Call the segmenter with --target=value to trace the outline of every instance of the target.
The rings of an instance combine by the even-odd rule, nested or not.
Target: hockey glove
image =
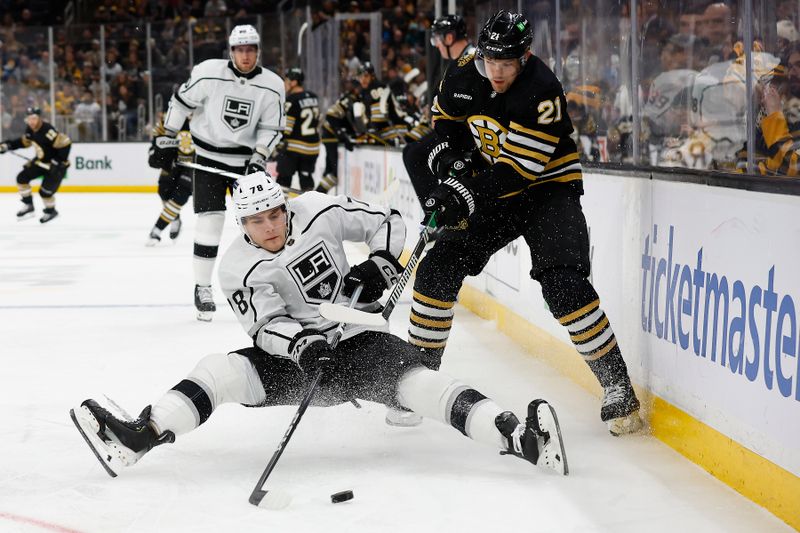
[[[174,135],[165,135],[156,136],[152,142],[149,151],[148,165],[152,168],[159,168],[165,170],[171,169],[178,154],[178,149],[180,142]]]
[[[453,178],[461,180],[472,175],[472,165],[471,160],[467,154],[463,154],[457,151],[448,151],[441,154],[437,161],[436,170],[436,174],[439,179],[443,181],[449,178]]]
[[[359,302],[370,303],[378,300],[386,289],[394,286],[398,279],[399,274],[403,269],[402,265],[388,251],[380,250],[373,253],[368,260],[358,265],[353,266],[345,277],[343,284],[343,295],[350,297],[357,286],[363,284],[364,288],[359,298]]]
[[[345,129],[342,128],[338,130],[337,129],[336,134],[337,138],[344,146],[347,151],[353,151],[355,146],[353,141],[350,137]]]
[[[9,149],[9,147],[7,143],[0,143],[0,154],[2,154],[6,153]]]
[[[476,206],[474,191],[468,185],[453,178],[447,178],[438,185],[424,203],[425,221],[429,220],[431,215],[436,213],[436,227],[458,227],[475,212]]]
[[[305,329],[295,335],[289,346],[289,353],[291,357],[305,374],[312,376],[320,370],[327,374],[332,370],[334,362],[334,350],[331,349],[326,337],[321,331],[314,329]]]
[[[65,177],[69,163],[68,161],[63,161],[51,160],[50,165],[50,175],[55,179],[59,181]]]
[[[256,147],[253,152],[251,157],[247,164],[246,169],[246,174],[250,174],[256,172],[262,171],[266,172],[267,158],[267,154],[260,147]]]

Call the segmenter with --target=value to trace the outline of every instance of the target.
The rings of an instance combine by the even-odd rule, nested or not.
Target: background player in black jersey
[[[291,187],[294,174],[298,172],[300,189],[306,191],[314,189],[313,173],[320,148],[319,121],[320,114],[317,95],[303,88],[304,74],[301,69],[296,67],[288,70],[284,79],[286,94],[286,125],[283,138],[276,148],[277,182],[283,187]]]
[[[530,24],[522,15],[501,11],[490,18],[480,33],[474,61],[471,57],[448,71],[433,106],[435,130],[440,142],[430,151],[428,172],[443,180],[423,205],[427,215],[436,212],[439,225],[449,227],[420,264],[415,282],[409,336],[411,344],[440,354],[444,350],[452,322],[457,294],[466,275],[478,275],[493,254],[521,235],[531,249],[531,276],[541,284],[544,298],[555,318],[569,331],[572,342],[604,389],[601,417],[615,436],[640,429],[639,406],[618,344],[596,292],[588,278],[590,271],[588,230],[579,199],[583,192],[582,173],[562,85],[551,70],[529,51],[533,36]]]
[[[431,45],[437,48],[443,61],[439,72],[446,73],[452,65],[456,65],[473,55],[475,48],[469,41],[467,37],[467,26],[462,16],[450,14],[437,18],[431,26]],[[439,182],[438,178],[432,173],[424,171],[427,166],[427,159],[432,149],[438,142],[435,134],[431,133],[412,143],[407,144],[403,151],[403,158],[409,177],[421,204],[432,192]],[[438,82],[434,91],[434,98],[438,91]]]
[[[408,116],[398,103],[395,95],[387,84],[382,83],[378,80],[374,66],[368,60],[359,67],[358,76],[361,87],[361,101],[365,104],[367,115],[367,126],[366,143],[377,144],[391,146],[397,146],[402,142],[407,128],[406,120]]]
[[[36,150],[35,158],[26,164],[16,178],[23,205],[17,215],[18,221],[33,216],[35,211],[30,183],[33,179],[43,178],[39,193],[45,206],[40,222],[46,223],[58,216],[55,206],[55,194],[65,176],[69,163],[68,158],[71,147],[71,140],[67,135],[60,133],[51,125],[41,118],[41,110],[35,106],[26,109],[26,131],[21,137],[0,144],[0,154],[13,150],[34,146]]]
[[[322,136],[321,141],[325,148],[325,166],[322,178],[316,189],[319,192],[326,193],[338,184],[338,146],[341,142],[348,151],[354,151],[354,140],[358,134],[355,126],[354,105],[360,101],[360,85],[356,79],[346,81],[346,89],[333,105],[327,110],[322,127]]]
[[[181,231],[182,223],[180,216],[181,207],[186,204],[192,193],[192,171],[175,163],[184,162],[194,162],[195,151],[193,146],[189,129],[189,121],[187,120],[177,135],[178,143],[177,157],[175,161],[165,163],[157,161],[154,155],[156,147],[156,138],[166,134],[162,121],[153,129],[153,139],[149,152],[148,164],[153,168],[159,168],[158,193],[163,203],[162,210],[159,216],[150,232],[146,246],[155,246],[161,239],[161,233],[168,226],[170,227],[169,236],[171,240],[177,239]]]

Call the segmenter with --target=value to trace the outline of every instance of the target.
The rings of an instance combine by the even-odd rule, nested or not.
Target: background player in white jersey
[[[337,326],[319,316],[318,305],[323,302],[347,302],[356,286],[363,285],[359,307],[367,310],[394,281],[401,267],[397,260],[405,239],[404,224],[396,211],[350,199],[309,192],[286,203],[281,187],[261,171],[240,180],[233,194],[237,220],[243,232],[224,255],[220,267],[220,279],[228,301],[255,346],[203,358],[189,375],[164,395],[155,405],[146,407],[137,420],[120,420],[92,399],[70,412],[74,422],[110,476],[135,462],[156,445],[175,441],[175,437],[198,428],[222,403],[239,403],[251,406],[298,404],[319,370],[325,370],[315,401],[317,405],[332,405],[358,398],[412,409],[429,418],[451,425],[468,437],[562,474],[569,473],[554,409],[544,399],[531,402],[524,423],[473,388],[456,379],[423,366],[424,354],[386,331],[348,328],[337,347],[332,350],[327,338]],[[370,259],[350,268],[343,251],[343,241],[365,242],[370,248]]]
[[[165,134],[155,138],[153,156],[158,166],[165,169],[177,155],[179,140],[175,137],[187,118],[191,117],[190,130],[197,156],[196,163],[244,175],[247,170],[264,170],[267,158],[280,140],[284,126],[284,106],[285,94],[283,82],[277,74],[258,66],[260,54],[260,37],[253,26],[242,25],[234,27],[229,38],[230,61],[210,59],[195,66],[188,81],[179,88],[170,100],[169,109],[164,119]],[[216,309],[211,288],[212,273],[223,229],[226,191],[233,187],[233,180],[203,171],[195,171],[193,178],[194,209],[198,216],[195,234],[194,253],[195,303],[198,319],[209,321]]]

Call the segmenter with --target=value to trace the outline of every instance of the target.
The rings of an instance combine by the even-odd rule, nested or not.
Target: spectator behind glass
[[[767,75],[761,78],[757,91],[761,101],[755,147],[757,170],[761,174],[797,177],[800,173],[800,113],[800,43],[793,43],[786,51],[780,64]],[[743,171],[746,152],[746,146],[740,153],[738,168]]]
[[[730,7],[722,2],[710,4],[698,21],[698,36],[706,40],[709,45],[709,63],[721,62],[734,58],[733,46],[736,29],[736,23]]]
[[[81,100],[75,108],[74,115],[79,141],[92,141],[99,140],[99,130],[101,110],[99,103],[95,100],[91,91],[85,90],[81,96]]]

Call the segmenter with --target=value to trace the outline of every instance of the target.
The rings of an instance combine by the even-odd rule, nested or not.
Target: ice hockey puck
[[[348,501],[354,498],[353,490],[347,490],[345,491],[338,492],[331,495],[331,502],[335,504],[335,503],[339,503],[343,502]]]

